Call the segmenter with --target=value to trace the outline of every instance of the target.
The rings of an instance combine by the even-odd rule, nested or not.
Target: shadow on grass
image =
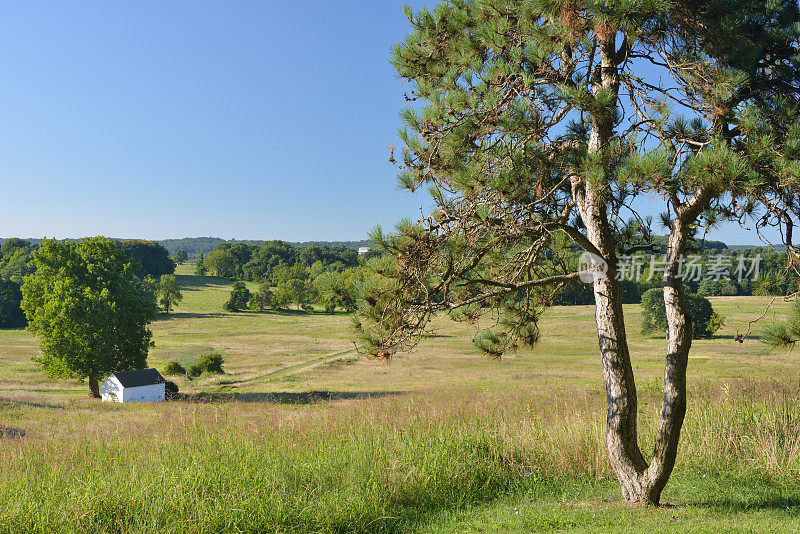
[[[212,286],[225,286],[232,285],[233,281],[226,278],[213,276],[181,275],[175,275],[181,291],[200,291]]]
[[[22,438],[26,436],[26,431],[21,429],[0,426],[0,439],[5,439]]]
[[[37,408],[58,409],[66,409],[66,406],[59,404],[55,404],[31,401],[10,399],[4,398],[0,398],[0,407],[3,404],[8,404],[18,406],[25,406]],[[1,426],[0,430],[2,430]]]
[[[194,402],[238,402],[306,405],[326,401],[362,399],[378,398],[405,394],[404,392],[392,391],[340,392],[326,391],[310,391],[306,392],[240,393],[211,393],[179,394],[175,400]]]
[[[697,503],[696,506],[705,507],[715,509],[723,509],[727,511],[736,511],[745,512],[759,510],[767,510],[771,509],[780,510],[800,510],[800,498],[796,497],[782,498],[784,497],[775,497],[777,498],[751,502],[744,502],[739,500],[731,499],[708,500]]]
[[[166,321],[174,319],[183,319],[206,318],[220,318],[232,315],[231,314],[217,313],[203,313],[181,312],[171,312],[169,315],[162,313],[157,317],[157,321]]]
[[[342,311],[336,311],[330,312],[322,310],[312,310],[280,309],[271,309],[269,310],[250,310],[250,313],[270,315],[287,316],[299,316],[318,315],[322,316],[345,315],[350,315],[346,312]]]
[[[734,342],[736,335],[734,334],[713,334],[711,337],[703,339],[710,340],[726,340]],[[761,336],[757,334],[752,333],[743,340],[745,344],[749,341],[757,341],[761,339]]]

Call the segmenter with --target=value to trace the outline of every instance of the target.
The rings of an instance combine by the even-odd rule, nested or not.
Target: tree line
[[[238,311],[246,309],[286,309],[293,305],[299,309],[308,308],[313,304],[321,305],[328,311],[340,310],[353,311],[355,307],[357,285],[364,277],[363,266],[376,252],[359,256],[355,250],[342,245],[313,245],[297,247],[282,241],[270,241],[257,245],[242,243],[221,243],[205,257],[199,257],[195,268],[198,275],[213,275],[239,281],[235,284],[229,300],[224,307],[230,311]],[[258,281],[260,285],[257,291],[251,292],[242,281]]]
[[[0,327],[5,328],[24,327],[29,323],[22,308],[22,287],[25,277],[34,273],[36,269],[34,254],[44,245],[52,242],[52,240],[39,240],[35,242],[18,238],[10,238],[4,240],[0,250]],[[155,242],[140,240],[108,240],[117,251],[130,262],[135,277],[140,281],[143,289],[151,292],[155,298],[165,290],[169,290],[169,275],[174,277],[175,263],[164,247]],[[65,240],[60,242],[75,245],[81,241]],[[175,301],[174,294],[170,299],[170,307]],[[162,281],[163,276],[167,276],[166,280]]]
[[[217,237],[196,237],[190,238],[167,239],[158,241],[158,243],[165,247],[173,258],[181,250],[185,251],[191,258],[196,258],[201,255],[205,256],[217,246],[223,243],[231,244],[240,243],[252,245],[258,245],[265,242],[257,240],[227,240]],[[305,247],[313,245],[334,247],[341,246],[354,250],[357,250],[362,247],[369,247],[373,246],[372,240],[360,240],[358,241],[323,241],[289,242],[289,244],[295,247]]]
[[[688,294],[703,296],[782,296],[798,291],[798,281],[787,275],[788,252],[765,247],[741,248],[733,252],[726,248],[714,247],[710,249],[704,248],[695,253],[691,269],[685,268],[684,285]],[[658,270],[658,262],[663,256],[656,252],[648,252],[640,255],[641,269],[626,274],[632,275],[620,281],[621,297],[624,304],[642,303],[642,296],[649,290],[663,287],[662,273],[653,271],[654,265]],[[572,280],[556,296],[553,303],[557,305],[586,305],[595,303],[591,285],[582,283],[578,280]],[[743,260],[748,272],[757,262],[758,268],[740,278],[737,273]],[[577,271],[579,254],[575,253],[571,259],[571,263]],[[717,273],[707,278],[707,273]],[[696,279],[699,272],[702,279]]]

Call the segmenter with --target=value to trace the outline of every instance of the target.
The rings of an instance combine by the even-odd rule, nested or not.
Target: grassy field
[[[232,283],[221,279],[191,276],[185,266],[178,274],[185,298],[174,313],[153,323],[155,345],[148,362],[159,369],[172,359],[188,365],[206,351],[224,354],[226,375],[178,380],[184,399],[157,405],[108,405],[89,399],[86,383],[47,380],[31,361],[38,341],[23,330],[0,330],[0,531],[150,532],[307,532],[454,532],[568,530],[587,532],[715,531],[734,532],[800,532],[800,354],[767,353],[754,338],[740,345],[732,337],[763,312],[769,299],[754,297],[712,299],[727,323],[714,339],[695,342],[689,366],[689,409],[677,465],[660,509],[624,505],[605,456],[603,437],[605,399],[591,307],[562,307],[549,310],[542,323],[543,341],[532,351],[520,351],[495,362],[480,355],[470,345],[474,327],[441,319],[434,334],[412,352],[389,363],[363,359],[351,352],[347,316],[297,313],[228,313],[221,310]],[[641,432],[646,450],[659,409],[664,340],[639,335],[639,306],[625,307],[640,396]],[[780,302],[775,309],[778,317],[789,307]]]

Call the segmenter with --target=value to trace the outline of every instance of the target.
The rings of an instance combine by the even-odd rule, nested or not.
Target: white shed
[[[102,384],[102,400],[108,402],[163,402],[165,398],[165,380],[157,369],[147,369],[112,373]]]
[[[370,247],[359,247],[358,250],[358,254],[359,256],[362,255],[369,253],[371,249]]]

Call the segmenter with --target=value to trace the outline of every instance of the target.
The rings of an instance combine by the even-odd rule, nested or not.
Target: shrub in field
[[[714,311],[710,301],[704,297],[699,295],[685,294],[685,298],[687,310],[692,319],[693,327],[693,339],[710,338],[724,323],[724,317]],[[664,332],[667,327],[667,322],[663,288],[655,288],[645,292],[642,298],[643,316],[642,333],[649,334],[656,332]]]
[[[167,380],[165,383],[165,394],[166,398],[175,398],[180,390],[177,385],[174,381]]]
[[[224,374],[224,370],[222,368],[222,364],[224,363],[224,359],[222,355],[218,353],[207,353],[209,354],[202,355],[198,361],[190,367],[188,373],[190,377],[194,377],[199,376],[204,373],[215,374]]]
[[[170,361],[164,369],[164,374],[169,376],[182,375],[186,375],[186,369],[179,363],[175,361]]]

